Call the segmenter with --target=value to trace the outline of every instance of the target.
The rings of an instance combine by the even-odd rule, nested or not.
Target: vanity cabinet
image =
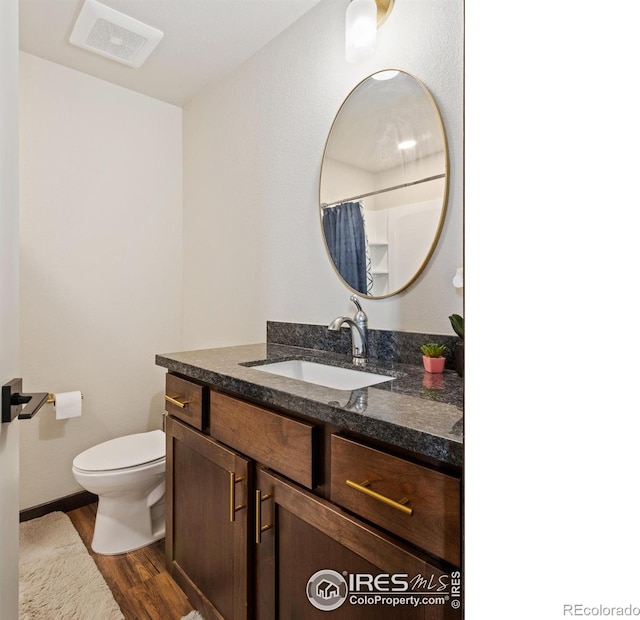
[[[461,619],[460,590],[452,587],[460,572],[460,478],[385,450],[384,445],[374,447],[334,426],[291,412],[280,412],[223,392],[212,386],[206,386],[208,411],[204,411],[202,429],[170,414],[167,419],[167,555],[170,572],[205,618],[280,620],[327,618],[327,600],[336,584],[324,583],[325,571],[341,576],[344,595],[330,617],[358,620],[375,620],[384,617],[430,620]],[[432,604],[389,605],[390,599],[413,595]],[[370,596],[385,591],[388,604],[372,604]],[[377,577],[376,589],[368,580]]]

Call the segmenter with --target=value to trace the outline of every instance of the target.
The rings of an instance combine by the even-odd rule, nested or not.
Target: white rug
[[[20,524],[20,620],[51,620],[55,618],[67,620],[120,620],[124,618],[105,581],[67,515],[61,512],[55,512]]]
[[[181,620],[204,620],[197,610],[194,610],[187,615],[183,616]]]

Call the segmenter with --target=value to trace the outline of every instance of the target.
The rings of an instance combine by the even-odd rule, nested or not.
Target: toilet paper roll
[[[55,402],[56,419],[64,419],[81,416],[82,410],[82,395],[80,391],[71,391],[73,392],[58,393],[54,394]]]

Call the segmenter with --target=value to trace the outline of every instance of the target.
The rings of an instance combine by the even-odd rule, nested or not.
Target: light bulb
[[[374,80],[380,81],[384,81],[395,78],[399,74],[399,70],[385,70],[376,73],[371,76]]]
[[[346,46],[345,56],[348,62],[360,62],[370,58],[374,55],[377,27],[377,9],[375,0],[352,0],[347,8],[345,28]]]
[[[416,146],[417,141],[413,139],[409,139],[398,144],[398,149],[404,150],[409,149],[415,146]]]

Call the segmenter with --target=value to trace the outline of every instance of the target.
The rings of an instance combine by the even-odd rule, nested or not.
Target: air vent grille
[[[129,62],[132,62],[143,45],[147,42],[146,38],[110,22],[103,19],[98,19],[95,23],[87,38],[86,42],[87,46],[92,47]]]
[[[70,38],[72,44],[133,67],[140,67],[163,37],[162,31],[147,25],[126,15],[99,3],[94,0],[86,0],[79,15]]]

